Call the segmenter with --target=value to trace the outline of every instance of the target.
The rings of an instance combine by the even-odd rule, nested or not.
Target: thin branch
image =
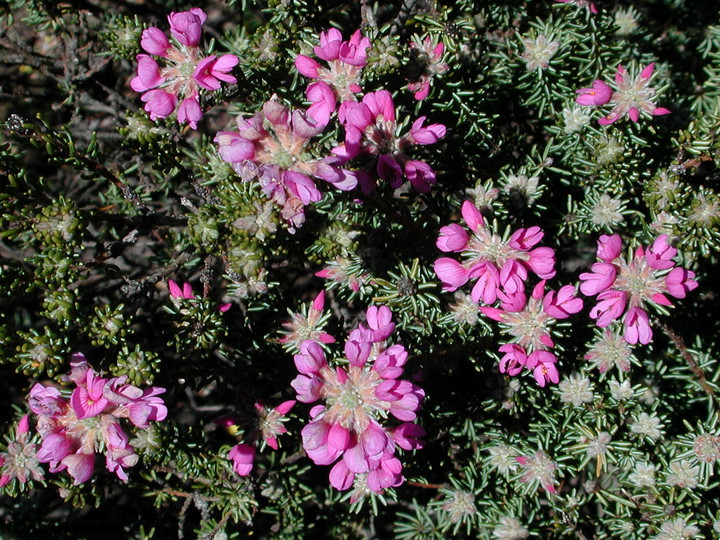
[[[682,337],[676,333],[666,324],[661,322],[660,326],[665,333],[666,333],[687,363],[703,389],[711,398],[716,399],[715,393],[714,389],[710,386],[704,373],[697,363],[695,359],[686,346]]]

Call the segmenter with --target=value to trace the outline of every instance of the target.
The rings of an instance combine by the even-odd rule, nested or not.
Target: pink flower
[[[392,430],[391,435],[396,444],[405,450],[411,450],[420,449],[424,447],[422,439],[426,434],[425,429],[420,425],[412,423],[403,423]]]
[[[178,42],[188,47],[197,47],[201,37],[202,27],[207,17],[203,10],[199,8],[193,8],[186,12],[172,12],[168,17],[171,33]]]
[[[367,338],[372,343],[374,343],[386,340],[393,332],[396,324],[392,322],[392,314],[390,310],[387,306],[382,306],[378,308],[377,306],[371,306],[367,309],[366,318],[368,325],[372,331]]]
[[[245,180],[258,180],[266,196],[280,208],[281,215],[288,223],[291,233],[304,222],[304,207],[321,199],[322,195],[312,177],[320,179],[341,190],[347,191],[356,188],[357,178],[353,173],[341,167],[339,158],[332,156],[321,159],[310,159],[304,149],[308,140],[322,132],[324,125],[319,124],[302,111],[291,111],[282,105],[274,97],[265,103],[261,112],[248,120],[237,119],[238,132],[219,132],[213,140],[218,144],[221,157],[232,165],[237,174]]]
[[[597,256],[604,262],[609,263],[615,260],[620,254],[622,250],[622,241],[619,235],[616,234],[611,236],[605,235],[601,235],[598,241]]]
[[[69,398],[64,397],[57,389],[36,384],[31,390],[28,401],[31,409],[38,417],[37,424],[42,443],[37,455],[37,460],[42,463],[49,463],[51,473],[65,470],[74,478],[75,484],[83,483],[92,476],[96,452],[105,451],[107,469],[124,481],[129,480],[124,468],[135,466],[138,458],[120,422],[128,418],[137,429],[147,429],[151,421],[162,421],[167,416],[167,409],[158,395],[164,393],[166,389],[155,387],[142,389],[126,384],[127,376],[108,379],[100,378],[89,365],[82,354],[74,353],[71,364],[72,368],[65,380],[76,385]]]
[[[601,237],[598,243],[598,255],[604,262],[593,264],[591,273],[584,273],[579,276],[582,282],[580,289],[585,295],[597,295],[598,302],[590,311],[591,318],[596,319],[597,326],[604,328],[617,318],[623,318],[625,340],[631,344],[648,344],[653,337],[645,305],[672,306],[665,293],[683,299],[686,292],[697,287],[697,282],[693,281],[694,274],[680,267],[676,267],[673,258],[677,253],[676,249],[669,244],[667,235],[660,235],[647,250],[638,246],[630,262],[619,258],[622,247],[619,235]]]
[[[198,63],[193,74],[193,76],[199,85],[208,90],[216,90],[220,89],[221,85],[219,81],[223,81],[233,85],[237,82],[236,78],[228,74],[238,63],[238,57],[228,54],[218,58],[213,55],[205,58]]]
[[[576,103],[586,106],[604,105],[610,101],[612,95],[612,91],[611,87],[601,80],[597,80],[593,82],[592,88],[583,88],[576,91],[579,95],[576,99]]]
[[[319,126],[325,126],[329,123],[330,118],[336,107],[336,100],[335,95],[330,87],[323,81],[319,81],[307,86],[306,93],[306,97],[312,104],[307,111],[308,116],[316,121]]]
[[[629,344],[636,344],[639,342],[642,344],[648,344],[652,338],[652,331],[649,322],[648,314],[642,308],[636,307],[631,307],[628,311],[624,319],[625,331],[625,338]]]
[[[156,27],[150,27],[143,31],[141,38],[141,45],[142,49],[153,55],[165,58],[168,56],[168,52],[171,47],[171,44],[166,35],[166,34]]]
[[[582,310],[583,304],[582,299],[576,296],[575,286],[567,285],[561,288],[556,295],[555,291],[549,291],[543,301],[543,308],[546,313],[558,320],[568,318],[571,314],[575,314]]]
[[[255,407],[258,415],[259,421],[258,425],[263,441],[274,450],[278,450],[279,446],[277,439],[279,435],[286,433],[287,429],[282,424],[287,420],[284,416],[292,409],[296,402],[295,400],[288,400],[271,409],[266,407],[260,403],[256,403]]]
[[[342,120],[346,132],[344,145],[336,148],[332,151],[344,160],[356,158],[365,158],[374,163],[374,172],[378,177],[388,181],[393,188],[400,187],[406,178],[418,192],[427,192],[435,182],[435,173],[430,166],[421,161],[410,159],[405,151],[412,146],[433,144],[445,135],[446,127],[437,123],[423,128],[425,117],[420,118],[414,122],[409,134],[398,138],[395,133],[396,125],[395,107],[391,95],[387,90],[369,93],[364,96],[361,103],[346,102]],[[372,190],[373,184],[368,184],[366,190]]]
[[[434,268],[436,275],[440,278],[443,283],[443,289],[451,292],[464,285],[469,280],[469,271],[462,265],[454,259],[443,257],[435,261]]]
[[[320,34],[320,44],[314,47],[314,51],[317,57],[327,62],[328,67],[324,67],[315,60],[302,54],[297,55],[295,62],[296,69],[304,76],[319,80],[315,83],[310,85],[307,90],[307,97],[314,104],[308,110],[308,115],[324,127],[328,123],[330,115],[334,112],[336,101],[347,102],[355,102],[355,94],[361,92],[360,79],[361,70],[366,64],[366,51],[370,45],[369,39],[362,36],[358,29],[347,42],[343,41],[342,35],[335,27]]]
[[[288,322],[283,323],[284,331],[283,329],[284,336],[278,341],[289,346],[291,350],[299,352],[301,343],[309,340],[313,340],[328,344],[335,342],[335,338],[322,330],[330,314],[324,314],[324,305],[325,291],[323,290],[316,297],[312,304],[299,313],[291,313],[292,319]]]
[[[615,280],[617,273],[616,267],[608,263],[594,263],[591,268],[592,272],[588,273],[582,273],[579,277],[581,281],[580,289],[583,294],[590,296],[595,295],[604,291],[611,287]]]
[[[451,224],[440,229],[440,235],[436,243],[439,250],[446,252],[462,252],[467,246],[469,235],[463,227],[457,224]]]
[[[694,273],[683,268],[674,268],[666,275],[665,282],[668,293],[677,298],[684,299],[687,293],[697,288],[698,284],[694,279],[695,275]]]
[[[503,345],[499,348],[500,352],[504,352],[505,354],[501,359],[499,365],[499,369],[501,373],[507,373],[511,376],[514,376],[520,373],[527,362],[527,355],[522,347],[516,344],[508,343]]]
[[[253,467],[255,455],[255,447],[247,444],[236,444],[230,451],[227,456],[228,459],[232,460],[233,466],[233,470],[240,476],[248,476],[251,472]]]
[[[529,270],[542,279],[549,279],[555,275],[555,263],[554,250],[547,247],[535,247],[541,240],[544,234],[538,226],[519,229],[506,239],[501,238],[487,228],[480,212],[471,201],[464,201],[461,208],[463,218],[471,234],[459,224],[444,225],[436,242],[437,247],[443,251],[461,253],[462,263],[446,256],[435,260],[434,270],[443,283],[443,289],[451,292],[466,284],[470,280],[476,280],[471,295],[474,302],[482,301],[489,304],[501,297],[507,306],[519,301],[517,294],[522,292]]]
[[[500,276],[496,267],[490,262],[486,261],[473,267],[470,273],[473,278],[478,278],[471,292],[471,297],[474,302],[482,301],[487,304],[492,304],[496,299],[500,290]]]
[[[60,470],[66,469],[68,473],[74,480],[74,485],[78,485],[85,482],[90,479],[94,470],[94,454],[87,454],[79,452],[67,455],[63,460],[62,458]]]
[[[590,317],[597,320],[597,325],[601,328],[605,328],[613,321],[620,317],[625,310],[627,303],[627,293],[623,291],[613,290],[606,290],[598,295],[598,303],[590,310]]]
[[[612,106],[612,110],[605,116],[597,121],[602,125],[609,125],[626,115],[634,122],[638,121],[641,113],[647,116],[663,115],[671,113],[668,109],[656,106],[653,100],[655,90],[649,86],[654,69],[654,62],[642,69],[639,75],[633,78],[630,77],[626,69],[620,64],[617,69],[614,81],[615,90],[602,81],[597,80],[593,82],[593,88],[584,88],[577,91],[580,95],[575,101],[582,105],[601,106],[607,104]]]
[[[85,383],[74,390],[70,401],[74,411],[78,419],[89,418],[101,414],[105,409],[109,402],[103,396],[104,389],[108,379],[97,378],[92,370],[88,370]]]
[[[546,361],[541,361],[533,368],[533,374],[536,381],[540,387],[544,387],[549,382],[556,384],[559,382],[559,374],[554,361]],[[549,354],[554,359],[554,355]]]
[[[232,55],[202,57],[199,47],[203,24],[206,19],[205,13],[198,7],[186,12],[173,12],[168,17],[171,33],[176,42],[174,45],[160,29],[151,27],[142,32],[141,47],[148,53],[163,59],[162,66],[149,55],[141,54],[137,56],[138,65],[137,76],[130,81],[130,85],[133,90],[143,93],[141,99],[145,104],[145,108],[152,120],[168,117],[177,110],[178,123],[186,123],[193,129],[197,129],[197,124],[204,114],[200,105],[200,90],[216,90],[220,88],[220,81],[233,84],[238,80],[228,73],[238,64],[238,58]]]
[[[196,299],[191,285],[187,282],[183,284],[182,288],[174,281],[171,278],[168,282],[168,287],[172,301],[178,307],[183,299],[189,300]],[[232,307],[232,303],[218,304],[217,310],[224,313]]]
[[[645,257],[649,266],[656,270],[664,270],[669,269],[676,265],[672,258],[677,254],[677,250],[668,243],[668,236],[664,234],[658,237],[650,248],[646,252]]]
[[[499,371],[515,377],[525,368],[533,371],[534,378],[541,387],[545,386],[548,382],[557,383],[559,379],[559,373],[556,366],[557,358],[550,350],[555,346],[549,332],[556,320],[566,318],[582,309],[583,301],[575,296],[575,286],[567,285],[556,291],[545,292],[545,281],[541,281],[534,288],[529,299],[520,291],[511,296],[500,293],[503,303],[501,308],[481,306],[480,310],[492,319],[501,323],[502,332],[510,336],[511,341],[500,346],[499,351],[504,354],[499,361]]]
[[[426,127],[422,127],[427,117],[423,116],[415,120],[411,128],[410,137],[413,142],[422,145],[428,145],[436,143],[446,135],[446,127],[441,124],[433,124]]]
[[[337,461],[330,473],[330,484],[338,490],[351,489],[360,474],[370,490],[378,492],[402,482],[401,464],[394,456],[395,444],[407,450],[422,447],[419,439],[424,433],[421,427],[412,423],[425,393],[414,384],[400,378],[408,358],[407,351],[400,345],[385,346],[395,327],[390,310],[385,306],[371,306],[366,312],[366,322],[351,331],[345,347],[347,360],[333,368],[328,365],[321,348],[316,342],[304,342],[301,347],[301,354],[295,356],[295,363],[300,373],[291,384],[298,392],[297,399],[304,402],[323,400],[311,410],[312,421],[301,430],[303,446],[308,456],[318,465],[329,465]],[[389,414],[404,423],[394,428],[385,427]],[[315,382],[312,393],[307,390]],[[346,396],[355,396],[350,401]]]
[[[529,259],[525,262],[535,274],[542,279],[549,279],[555,276],[555,253],[553,249],[548,247],[540,247],[528,252]]]
[[[190,284],[186,282],[181,289],[176,282],[171,279],[167,281],[171,297],[177,299],[190,299],[194,298],[193,290]]]

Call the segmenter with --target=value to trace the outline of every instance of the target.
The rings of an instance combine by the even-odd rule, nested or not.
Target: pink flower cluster
[[[423,70],[418,79],[408,84],[408,89],[413,92],[416,100],[424,100],[429,94],[431,80],[437,75],[445,73],[449,68],[448,64],[442,62],[444,50],[444,44],[441,42],[435,44],[428,35],[421,44],[414,41],[410,43],[411,50],[414,52],[418,62],[422,65]]]
[[[326,69],[316,61],[302,54],[296,57],[295,66],[302,75],[318,80],[307,87],[306,96],[312,104],[308,110],[308,115],[315,120],[318,126],[326,127],[339,99],[338,118],[346,130],[345,143],[332,150],[343,164],[355,158],[363,159],[368,162],[364,168],[373,171],[360,170],[355,173],[363,191],[368,194],[374,189],[376,177],[388,180],[394,189],[408,180],[418,192],[428,192],[436,180],[435,172],[425,162],[411,159],[404,153],[410,146],[433,144],[445,135],[446,127],[440,124],[433,124],[424,128],[425,116],[416,120],[409,134],[401,137],[396,135],[397,127],[394,104],[390,93],[384,90],[366,94],[361,102],[357,102],[356,94],[362,91],[359,81],[360,71],[367,61],[367,50],[370,46],[369,38],[362,36],[359,30],[352,35],[349,41],[344,41],[339,31],[331,29],[320,35],[320,45],[314,48],[315,54],[329,65]],[[442,48],[435,47],[429,54],[433,66],[442,71],[437,53],[442,57]],[[426,90],[418,89],[418,93],[428,95]]]
[[[507,239],[502,238],[488,229],[480,212],[471,201],[464,201],[461,212],[471,234],[462,225],[454,224],[442,227],[436,245],[441,251],[460,253],[464,259],[463,263],[448,257],[439,258],[434,265],[435,272],[442,281],[444,290],[454,291],[471,280],[476,280],[470,295],[474,302],[494,303],[500,296],[511,297],[523,293],[529,270],[542,279],[549,279],[555,275],[555,265],[554,250],[548,247],[535,247],[541,240],[544,234],[538,226],[518,229]]]
[[[72,355],[71,370],[66,380],[76,385],[69,398],[53,386],[44,386],[38,382],[31,389],[28,400],[31,411],[37,415],[37,429],[43,440],[37,456],[40,463],[49,463],[51,473],[66,470],[76,485],[87,481],[93,474],[96,453],[104,450],[107,468],[125,482],[129,478],[123,468],[135,466],[138,458],[120,422],[126,419],[138,429],[147,429],[151,422],[164,420],[167,415],[167,409],[159,395],[165,392],[165,388],[151,387],[144,390],[127,383],[127,376],[108,379],[102,378],[91,368],[82,354],[76,353]]]
[[[295,60],[295,65],[300,74],[318,81],[309,85],[306,90],[306,96],[313,104],[308,110],[308,115],[320,125],[326,126],[336,107],[337,98],[343,103],[347,101],[355,101],[355,94],[362,91],[359,83],[361,70],[367,63],[367,50],[370,46],[370,41],[357,30],[348,41],[344,41],[341,33],[334,27],[320,34],[320,44],[314,47],[315,56],[328,63],[326,68],[307,55],[299,54]],[[343,113],[343,105],[341,105],[341,118]]]
[[[386,341],[395,329],[390,310],[385,305],[379,308],[372,306],[366,312],[367,327],[363,324],[350,332],[344,349],[346,360],[331,368],[318,341],[307,340],[301,346],[301,353],[294,357],[295,365],[300,373],[291,383],[297,394],[297,399],[303,403],[323,402],[310,409],[312,421],[302,429],[303,446],[309,457],[318,465],[335,464],[330,473],[330,484],[338,490],[347,490],[354,486],[353,501],[371,492],[379,493],[386,488],[400,485],[403,481],[402,466],[395,454],[396,446],[408,450],[422,447],[423,428],[414,422],[424,394],[423,390],[411,382],[400,379],[409,354],[401,345],[387,345]],[[392,429],[382,425],[388,414],[403,422]]]
[[[319,201],[323,196],[311,177],[322,179],[340,190],[350,190],[356,187],[357,180],[354,174],[340,167],[340,159],[332,156],[317,160],[306,152],[307,140],[323,132],[324,126],[318,124],[304,112],[297,110],[292,112],[273,98],[265,103],[261,112],[246,120],[237,118],[238,131],[219,132],[214,140],[218,145],[221,158],[231,164],[236,172],[245,180],[258,179],[264,193],[280,207],[282,217],[289,222],[291,228],[301,226],[304,221],[304,206]]]
[[[179,123],[188,123],[192,129],[197,129],[197,123],[202,117],[203,113],[199,101],[201,89],[212,91],[219,89],[222,82],[233,84],[237,82],[236,78],[229,74],[238,63],[238,58],[230,54],[219,57],[213,55],[204,57],[199,47],[202,31],[202,26],[208,16],[198,7],[185,12],[171,13],[168,17],[173,43],[159,28],[151,27],[143,31],[140,45],[149,54],[141,54],[137,56],[138,65],[137,76],[131,80],[130,85],[134,91],[143,93],[141,98],[151,119],[166,118],[177,109],[177,118]],[[163,68],[150,54],[164,59]]]
[[[664,293],[680,299],[698,286],[693,272],[676,266],[672,259],[678,251],[668,243],[668,236],[663,234],[658,237],[649,248],[638,247],[630,261],[621,259],[622,241],[619,235],[602,235],[598,241],[597,255],[600,261],[593,264],[590,272],[582,273],[580,289],[583,294],[590,296],[597,295],[598,303],[591,309],[590,317],[596,320],[597,327],[604,328],[622,317],[625,340],[631,344],[648,344],[652,338],[652,331],[645,305],[668,306],[673,305]]]
[[[581,310],[584,304],[571,284],[545,293],[545,280],[555,276],[555,257],[553,248],[535,247],[542,239],[544,232],[537,226],[518,229],[508,238],[502,238],[489,230],[479,210],[471,201],[465,201],[460,210],[468,228],[455,224],[442,227],[436,245],[441,251],[460,253],[465,261],[460,262],[453,258],[443,257],[436,260],[434,268],[446,291],[454,291],[471,280],[476,280],[471,292],[471,301],[489,304],[500,302],[500,307],[483,306],[479,308],[485,315],[502,324],[503,331],[512,338],[498,349],[503,354],[499,366],[501,372],[514,376],[525,368],[531,370],[537,383],[543,388],[548,382],[558,383],[557,357],[550,351],[554,346],[549,330],[556,320],[565,319]],[[529,270],[542,279],[534,288],[530,298],[526,297],[525,290]]]
[[[602,80],[595,80],[590,88],[583,88],[576,91],[578,95],[575,102],[584,106],[602,106],[608,104],[613,106],[612,110],[605,116],[597,121],[602,125],[609,125],[626,115],[634,122],[638,121],[641,114],[649,116],[668,114],[672,112],[665,108],[656,106],[653,100],[655,89],[648,87],[654,71],[654,62],[642,69],[639,75],[633,78],[629,76],[628,72],[622,65],[618,66],[615,76],[615,90]]]
[[[559,374],[556,366],[557,358],[550,350],[555,346],[548,329],[555,321],[565,319],[582,310],[583,300],[577,297],[575,287],[571,285],[562,286],[557,292],[552,290],[544,294],[545,284],[543,279],[534,288],[529,300],[522,291],[508,296],[501,291],[498,298],[502,300],[500,308],[484,306],[478,308],[487,316],[503,324],[503,331],[511,336],[511,341],[501,346],[498,350],[504,354],[499,363],[500,372],[515,376],[525,368],[531,370],[538,385],[543,387],[549,382],[557,384],[559,380]]]
[[[410,159],[406,154],[406,150],[412,146],[434,144],[446,135],[446,127],[441,124],[424,125],[426,117],[422,116],[413,123],[409,133],[401,137],[396,135],[397,127],[394,102],[389,91],[383,90],[366,94],[360,102],[345,102],[344,119],[345,135],[345,143],[335,148],[333,152],[345,161],[355,158],[370,159],[370,168],[375,174],[364,171],[356,171],[363,192],[369,193],[374,189],[376,176],[389,182],[392,188],[399,188],[407,179],[418,192],[427,193],[436,181],[436,174],[426,162]]]
[[[278,436],[287,432],[283,424],[285,417],[295,404],[295,399],[283,402],[274,408],[269,408],[260,403],[255,403],[255,409],[257,417],[257,425],[247,438],[248,442],[235,445],[229,452],[227,456],[232,462],[233,470],[240,476],[248,476],[253,469],[256,452],[256,442],[260,436],[263,442],[275,450],[279,449]],[[216,419],[216,423],[229,427],[237,426],[237,421],[231,418]]]

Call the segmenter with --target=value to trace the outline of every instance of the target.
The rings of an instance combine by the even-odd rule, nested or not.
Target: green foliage
[[[161,387],[169,418],[127,434],[139,458],[122,483],[99,456],[91,479],[76,486],[66,470],[23,482],[12,476],[1,490],[3,537],[92,538],[96,522],[113,538],[465,538],[708,538],[720,535],[720,447],[717,282],[720,245],[720,20],[714,7],[642,0],[626,7],[600,2],[594,14],[585,2],[335,2],[226,0],[206,4],[205,53],[238,55],[237,84],[201,92],[202,119],[196,131],[170,117],[152,121],[128,83],[136,74],[142,31],[153,26],[167,30],[167,14],[196,7],[185,1],[59,3],[35,0],[0,4],[0,372],[4,378],[0,475],[10,472],[19,419],[28,411],[27,394],[36,383],[67,393],[71,354],[82,351],[102,378],[119,377],[140,388]],[[560,384],[539,387],[528,370],[513,378],[497,369],[509,332],[481,311],[471,297],[472,283],[448,293],[434,269],[440,227],[462,223],[460,205],[473,200],[500,243],[520,228],[540,226],[543,245],[555,249],[557,274],[547,286],[575,285],[594,262],[598,236],[618,234],[632,251],[666,233],[678,251],[677,262],[696,274],[700,287],[652,314],[653,342],[624,349],[611,340],[624,331],[620,321],[601,329],[589,315],[595,299],[586,297],[583,312],[549,327],[559,361]],[[346,39],[359,28],[371,44],[360,82],[364,94],[387,89],[395,99],[398,139],[421,116],[448,129],[438,143],[402,149],[409,159],[426,161],[437,173],[437,183],[426,193],[380,181],[375,190],[342,191],[315,177],[322,199],[304,207],[304,222],[298,224],[252,168],[223,161],[214,137],[256,114],[271,97],[294,110],[308,107],[307,83],[293,63],[300,53],[314,58],[320,32],[337,27]],[[320,328],[338,341],[323,346],[340,354],[348,331],[357,327],[369,305],[390,307],[398,339],[409,353],[405,374],[426,392],[417,420],[427,432],[423,449],[395,452],[403,465],[404,483],[379,494],[328,487],[329,467],[312,464],[302,445],[311,405],[296,403],[274,450],[264,442],[258,409],[293,399],[298,343],[284,339]],[[611,83],[620,63],[634,76],[653,62],[652,100],[672,114],[624,118],[606,127],[597,123],[610,109],[577,105],[575,92],[599,79]],[[336,113],[325,129],[284,162],[327,159],[346,139]],[[227,455],[238,442],[257,447],[253,472],[242,478]],[[426,37],[445,46],[437,70],[421,48]],[[419,102],[407,86],[430,77],[430,94]],[[355,172],[376,170],[373,155],[346,164]],[[28,453],[43,442],[31,413]],[[169,280],[193,287],[193,296],[170,294]],[[321,315],[312,312],[313,299],[326,291]]]

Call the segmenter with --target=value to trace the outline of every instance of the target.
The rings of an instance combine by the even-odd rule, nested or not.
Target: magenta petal
[[[160,68],[156,61],[147,55],[141,54],[137,55],[138,65],[138,74],[139,84],[130,83],[135,91],[143,91],[154,88],[161,84],[164,80],[160,73]]]
[[[342,461],[344,462],[350,471],[360,474],[367,472],[369,468],[368,459],[364,450],[361,444],[356,443],[344,452]]]
[[[328,445],[339,452],[345,451],[348,447],[350,443],[350,432],[340,424],[331,424],[328,434]]]
[[[241,137],[237,134],[233,132],[217,132],[214,142],[218,143],[218,150],[221,157],[224,161],[231,163],[239,163],[243,161],[253,159],[255,155],[255,145],[251,142]]]
[[[178,122],[183,123],[187,122],[192,129],[197,129],[197,123],[202,117],[202,110],[199,103],[197,95],[193,95],[184,99],[179,108],[177,114]]]
[[[473,232],[477,232],[479,227],[484,227],[484,221],[481,213],[471,201],[467,200],[462,203],[461,212],[463,217],[468,226]]]
[[[66,467],[68,472],[74,479],[74,485],[78,485],[90,479],[94,469],[94,454],[71,454],[62,459],[62,464]]]
[[[361,441],[363,450],[368,457],[372,457],[381,453],[387,446],[389,442],[388,437],[384,430],[377,424],[372,421],[361,435]]]
[[[96,401],[91,400],[88,392],[85,388],[79,387],[72,392],[70,403],[78,419],[90,418],[102,413],[105,408],[108,404],[108,400],[104,398],[101,398]]]
[[[354,482],[355,474],[349,470],[349,469],[342,460],[333,466],[330,472],[329,479],[330,484],[339,491],[344,491],[350,488]]]
[[[158,28],[154,27],[149,27],[142,32],[141,43],[141,47],[147,52],[154,55],[162,57],[167,57],[167,53],[171,45],[165,33]]]
[[[233,447],[226,457],[233,461],[233,470],[240,476],[245,476],[249,475],[253,467],[255,455],[255,448],[248,444],[241,443]]]
[[[144,108],[149,114],[151,119],[164,118],[170,115],[175,109],[177,102],[176,96],[161,89],[154,89],[146,92],[141,96],[141,100],[146,103]]]
[[[457,224],[452,224],[442,227],[440,230],[440,235],[436,241],[436,245],[441,251],[448,252],[462,252],[467,246],[469,236],[465,229],[461,226]]]
[[[459,262],[451,258],[443,257],[435,261],[434,268],[436,275],[443,281],[443,289],[451,292],[468,282],[468,270],[462,266]]]
[[[425,429],[420,425],[412,423],[403,423],[395,428],[393,431],[393,437],[398,446],[406,450],[410,450],[422,448],[424,445],[422,439],[426,434]]]
[[[300,73],[305,76],[311,78],[318,78],[318,70],[319,66],[317,62],[305,55],[299,54],[295,60],[295,66]]]

